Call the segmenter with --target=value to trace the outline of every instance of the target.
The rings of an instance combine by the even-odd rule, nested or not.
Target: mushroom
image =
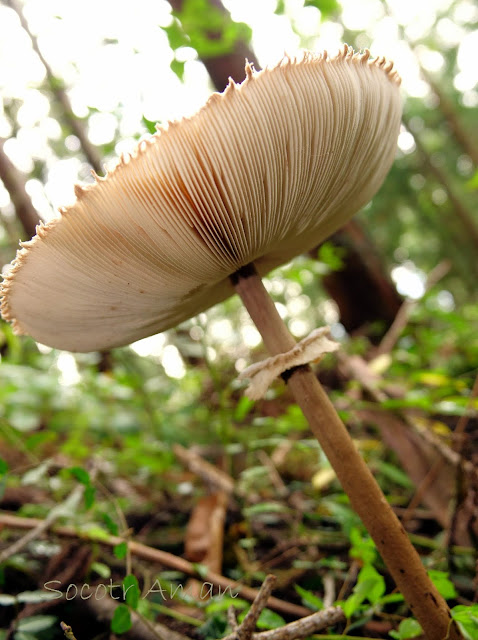
[[[89,187],[76,187],[77,203],[61,212],[61,217],[38,227],[36,237],[23,244],[3,284],[2,314],[17,330],[53,347],[75,351],[90,351],[120,346],[172,327],[238,292],[272,355],[291,351],[296,345],[262,284],[261,276],[322,241],[342,225],[377,192],[393,162],[401,114],[398,75],[384,58],[371,59],[368,51],[358,56],[346,44],[336,57],[306,53],[299,59],[285,58],[277,67],[257,72],[247,63],[245,80],[240,86],[231,81],[223,94],[214,94],[203,108],[192,117],[169,125],[150,139],[141,143],[133,157],[123,157],[115,169]],[[429,638],[460,638],[454,626],[450,629],[450,611],[428,577],[418,555],[309,366],[301,363],[283,375],[356,510],[375,542],[392,575]]]

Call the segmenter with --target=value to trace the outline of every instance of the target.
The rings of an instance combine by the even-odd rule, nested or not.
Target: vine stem
[[[296,401],[309,423],[311,430],[323,449],[352,505],[370,534],[389,571],[422,628],[428,640],[463,640],[462,636],[450,613],[446,603],[433,584],[399,520],[391,508],[369,469],[358,452],[348,432],[309,365],[289,370],[284,377]],[[265,345],[272,356],[289,351],[296,343],[279,314],[253,264],[249,264],[239,270],[231,276],[231,280],[262,337]]]

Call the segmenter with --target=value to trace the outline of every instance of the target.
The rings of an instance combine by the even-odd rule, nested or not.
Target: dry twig
[[[52,69],[40,50],[36,36],[31,31],[20,6],[16,0],[6,0],[6,4],[18,14],[22,27],[28,35],[31,41],[33,49],[38,56],[45,69],[51,89],[62,107],[64,115],[69,126],[80,142],[82,150],[87,160],[98,175],[104,175],[104,170],[100,156],[96,148],[90,141],[83,123],[74,114],[70,100],[67,93],[59,79],[55,77]]]
[[[412,310],[416,305],[418,301],[408,298],[402,304],[392,324],[383,338],[380,344],[375,351],[375,357],[383,354],[390,353],[394,347],[407,324]],[[428,275],[425,286],[426,293],[450,271],[451,265],[450,261],[445,260],[436,265]]]
[[[236,630],[232,634],[233,638],[237,640],[250,640],[256,627],[257,622],[271,594],[273,586],[276,581],[276,577],[273,575],[268,575],[262,585],[257,596],[253,602],[243,621]]]
[[[71,627],[62,621],[61,623],[60,621],[60,626],[67,640],[76,640],[76,638]]]
[[[204,481],[214,486],[216,489],[224,491],[227,495],[231,495],[234,490],[234,480],[226,473],[210,463],[193,451],[187,449],[176,443],[173,447],[173,451],[178,458],[194,473],[200,477]]]
[[[170,567],[188,575],[202,579],[205,583],[217,586],[224,590],[232,590],[242,597],[248,600],[254,600],[258,593],[256,589],[238,583],[214,572],[209,571],[205,574],[199,574],[195,565],[184,559],[167,552],[133,541],[126,540],[118,536],[93,534],[79,531],[72,527],[62,526],[50,527],[48,527],[57,535],[64,537],[94,541],[107,546],[113,547],[121,543],[127,542],[131,554],[149,561]],[[12,528],[23,529],[31,529],[39,526],[44,520],[33,518],[24,518],[5,513],[0,513],[0,525],[8,526]],[[309,610],[302,606],[287,602],[271,596],[268,603],[270,608],[287,615],[301,617],[309,614]]]
[[[301,618],[282,627],[261,632],[254,632],[259,617],[266,605],[276,579],[274,575],[268,575],[251,607],[241,624],[237,624],[235,613],[232,607],[228,610],[228,622],[233,631],[222,639],[225,640],[297,640],[308,636],[345,619],[342,609],[338,607],[330,607],[326,609]]]
[[[39,537],[54,524],[55,520],[64,515],[66,510],[71,508],[77,505],[83,494],[84,490],[84,486],[78,485],[72,492],[64,502],[58,505],[50,511],[44,520],[38,520],[31,530],[0,553],[0,564],[4,562],[9,558],[18,553],[27,546],[30,542]]]

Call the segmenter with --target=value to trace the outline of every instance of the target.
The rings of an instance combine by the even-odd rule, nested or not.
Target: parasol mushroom
[[[2,313],[18,333],[25,333],[52,347],[74,351],[90,351],[120,346],[172,327],[235,293],[240,295],[271,354],[286,357],[296,346],[259,277],[322,241],[342,225],[377,192],[393,161],[401,114],[398,75],[384,58],[371,59],[368,51],[358,56],[346,44],[336,57],[304,53],[300,60],[284,59],[277,67],[257,72],[247,63],[245,80],[240,86],[231,81],[223,94],[214,94],[203,108],[191,118],[173,123],[139,146],[133,157],[123,157],[115,169],[89,187],[76,187],[77,203],[61,212],[63,216],[37,228],[37,236],[24,244],[3,284]],[[397,584],[429,638],[460,638],[446,605],[428,577],[421,561],[308,364],[296,359],[283,376],[300,405],[350,500],[370,533]]]

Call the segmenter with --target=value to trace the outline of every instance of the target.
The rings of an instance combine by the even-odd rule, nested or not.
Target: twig
[[[324,592],[323,603],[326,608],[332,606],[332,603],[336,601],[336,597],[335,582],[333,575],[331,573],[327,573],[323,578]]]
[[[429,470],[416,490],[406,509],[401,518],[402,523],[405,529],[414,515],[424,496],[437,478],[445,463],[445,457],[439,457]]]
[[[297,640],[301,638],[305,638],[313,634],[337,623],[345,620],[345,615],[340,607],[329,607],[329,608],[319,611],[288,624],[282,627],[252,634],[251,640]],[[232,640],[235,636],[232,634],[222,640]]]
[[[469,411],[472,407],[473,401],[478,395],[478,375],[477,375],[467,403],[467,410],[459,419],[453,434],[454,448],[461,457],[462,453],[463,448],[465,431],[470,417]]]
[[[195,565],[173,554],[133,541],[129,541],[117,536],[77,531],[74,527],[63,526],[49,527],[51,531],[57,535],[64,537],[93,541],[111,547],[126,542],[132,554],[143,559],[170,567],[188,575],[202,579],[205,583],[217,586],[224,590],[231,590],[247,600],[254,600],[258,593],[256,589],[240,584],[221,575],[209,571],[205,574],[199,573]],[[45,521],[34,518],[24,518],[5,513],[0,513],[0,525],[21,529],[33,529]],[[302,606],[287,602],[271,596],[268,603],[270,608],[287,615],[301,617],[308,614],[309,610]]]
[[[273,461],[269,455],[263,450],[259,450],[257,454],[260,461],[264,466],[268,470],[270,479],[277,491],[280,496],[285,496],[288,494],[288,490],[281,477]]]
[[[238,624],[235,610],[233,606],[232,605],[228,608],[227,613],[227,618],[228,624],[232,631],[236,631]]]
[[[437,83],[434,79],[432,74],[427,71],[422,65],[417,48],[417,43],[413,43],[408,39],[406,31],[404,27],[398,19],[393,8],[389,2],[383,2],[383,6],[387,15],[393,18],[399,33],[400,40],[405,42],[414,54],[421,74],[439,100],[439,107],[456,140],[462,147],[466,154],[469,155],[475,165],[478,166],[478,148],[474,143],[474,138],[471,136],[462,123],[456,111],[456,107]],[[435,20],[438,21],[440,15],[438,14]],[[436,21],[435,23],[429,32],[436,26]]]
[[[394,347],[407,324],[412,310],[416,306],[417,301],[410,299],[406,299],[402,304],[392,324],[383,338],[380,344],[375,351],[374,356],[376,357],[383,354],[390,353]],[[427,292],[440,280],[448,273],[451,267],[451,262],[446,259],[437,265],[428,275],[425,287],[425,292]]]
[[[409,128],[407,119],[403,116],[403,125],[413,136],[418,154],[424,167],[436,180],[441,186],[446,193],[454,212],[459,219],[468,239],[472,241],[475,249],[478,249],[478,226],[475,222],[474,217],[467,205],[462,200],[461,196],[459,196],[455,188],[451,183],[448,174],[438,167],[434,162],[417,133],[412,133]]]
[[[96,480],[95,484],[99,487],[102,493],[106,495],[109,501],[113,504],[116,514],[121,525],[121,535],[125,538],[129,538],[131,531],[128,526],[126,519],[115,495],[103,484],[97,480]],[[126,554],[126,574],[128,575],[132,574],[132,566],[131,553],[128,546]]]
[[[478,483],[475,478],[475,486],[469,487],[467,492],[465,480],[465,464],[464,456],[465,432],[469,417],[468,412],[460,417],[453,435],[453,441],[454,447],[460,459],[460,465],[456,468],[455,489],[455,500],[449,529],[447,537],[447,545],[448,557],[451,558],[452,554],[452,546],[458,526],[459,513],[466,501],[469,491],[474,492],[478,488]],[[469,398],[467,409],[471,408],[471,404],[478,394],[478,375],[477,375]],[[471,530],[471,519],[474,516],[470,516],[468,524]]]
[[[0,177],[10,196],[10,198],[15,208],[16,215],[22,226],[27,240],[35,235],[36,231],[36,225],[40,223],[40,218],[25,188],[25,179],[23,175],[14,165],[8,157],[4,150],[4,140],[0,138]],[[14,241],[17,242],[18,238]]]
[[[39,47],[37,39],[31,32],[21,9],[15,0],[6,0],[6,4],[17,13],[22,27],[28,35],[31,41],[34,50],[38,56],[46,71],[51,90],[54,94],[63,108],[64,114],[69,126],[80,142],[81,147],[86,158],[97,174],[104,175],[104,169],[98,151],[90,141],[84,128],[83,124],[79,119],[75,117],[70,100],[60,80],[56,78],[49,64],[43,55]]]
[[[71,627],[62,621],[61,623],[60,621],[60,626],[67,640],[76,640],[76,638]]]
[[[367,362],[359,356],[350,356],[340,350],[337,355],[338,362],[344,367],[346,374],[356,380],[371,397],[376,403],[380,404],[389,399],[389,396],[383,391],[377,387],[377,376],[371,370]],[[417,424],[411,415],[406,411],[401,411],[397,419],[420,434],[420,436],[440,454],[448,463],[454,467],[462,464],[465,472],[478,478],[478,470],[473,464],[468,461],[462,461],[457,452],[442,443],[433,433]]]
[[[173,451],[178,458],[194,473],[200,477],[205,481],[211,484],[216,488],[221,490],[227,493],[227,495],[231,495],[234,490],[234,480],[228,474],[214,466],[199,455],[193,451],[187,449],[176,443],[173,447]]]
[[[262,585],[257,596],[253,602],[243,621],[232,635],[231,640],[235,638],[238,640],[250,640],[256,627],[257,622],[261,614],[267,603],[267,601],[271,594],[273,586],[276,581],[276,577],[273,575],[268,575]]]
[[[288,624],[283,627],[253,634],[252,640],[293,640],[306,637],[346,619],[341,607],[330,607],[314,613],[308,616]]]
[[[127,638],[134,638],[134,640],[190,640],[189,637],[175,631],[160,623],[154,623],[149,620],[135,611],[130,609],[131,619],[134,627],[122,637]],[[103,621],[111,621],[118,604],[115,600],[110,597],[106,597],[99,599],[92,597],[82,600],[94,616],[94,618]],[[92,592],[84,591],[85,595],[87,596]]]
[[[258,620],[269,599],[276,577],[272,575],[268,575],[261,587],[258,594],[241,624],[237,625],[235,614],[232,606],[228,611],[228,621],[232,631],[221,640],[295,640],[301,638],[305,638],[315,632],[325,628],[345,619],[342,609],[338,607],[330,607],[322,611],[316,612],[279,628],[260,632],[254,632]]]
[[[44,520],[38,520],[36,524],[31,530],[0,553],[0,564],[4,562],[9,558],[18,553],[28,545],[33,540],[42,535],[45,531],[49,529],[58,518],[63,516],[66,508],[77,505],[84,491],[84,485],[78,485],[63,503],[52,509]]]
[[[405,527],[408,522],[412,517],[423,496],[427,490],[433,483],[439,474],[445,463],[445,457],[440,457],[432,466],[413,496],[402,518],[402,523]],[[463,438],[466,427],[470,417],[468,412],[459,417],[457,425],[453,434],[454,446],[456,452],[461,458],[464,439]],[[478,396],[478,377],[477,375],[468,402],[467,410],[471,409],[473,400]],[[455,521],[459,505],[457,501],[451,520],[452,524]],[[455,465],[458,473],[459,466]]]

